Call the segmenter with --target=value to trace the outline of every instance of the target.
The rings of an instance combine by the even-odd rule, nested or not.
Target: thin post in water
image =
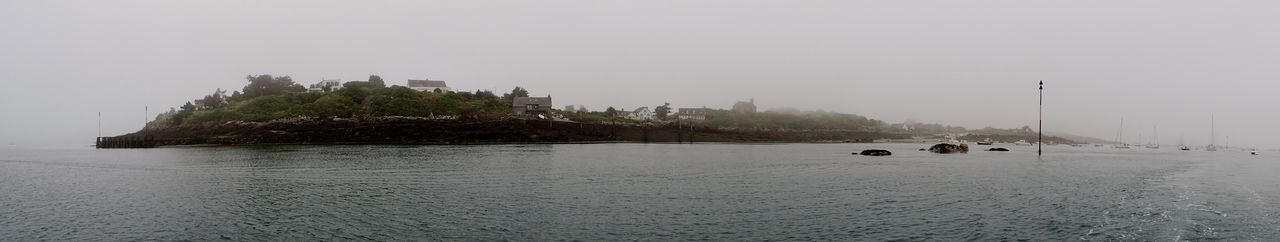
[[[1043,135],[1043,115],[1044,111],[1043,106],[1043,82],[1042,79],[1039,83],[1039,125],[1038,134],[1037,155],[1042,157]]]

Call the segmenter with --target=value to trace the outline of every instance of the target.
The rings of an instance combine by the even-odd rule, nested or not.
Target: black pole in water
[[[1039,101],[1040,109],[1039,117],[1038,144],[1037,155],[1042,157],[1043,135],[1043,83],[1042,79],[1039,83],[1039,94],[1040,98]]]

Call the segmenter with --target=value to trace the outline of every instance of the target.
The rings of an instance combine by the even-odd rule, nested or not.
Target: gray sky
[[[590,108],[655,106],[668,101],[675,106],[729,108],[734,101],[755,98],[760,108],[793,107],[855,113],[895,123],[908,119],[978,128],[986,126],[1010,128],[1036,124],[1036,80],[1046,81],[1046,130],[1115,139],[1121,116],[1126,119],[1126,138],[1135,143],[1138,132],[1149,138],[1153,125],[1158,125],[1163,143],[1174,144],[1180,135],[1194,145],[1208,141],[1209,115],[1216,115],[1219,144],[1230,134],[1232,144],[1269,148],[1280,146],[1272,136],[1280,133],[1280,116],[1271,104],[1280,103],[1276,67],[1280,65],[1280,14],[1275,14],[1278,4],[1268,1],[598,1],[145,1],[0,1],[0,97],[0,143],[90,143],[96,133],[96,112],[103,112],[103,134],[116,135],[138,130],[144,121],[143,106],[152,106],[152,114],[207,94],[218,88],[239,90],[248,74],[289,75],[306,84],[326,77],[360,81],[373,73],[401,86],[407,78],[443,79],[459,90],[494,89],[504,92],[516,85],[526,86],[535,95],[552,94],[557,106],[580,103]]]

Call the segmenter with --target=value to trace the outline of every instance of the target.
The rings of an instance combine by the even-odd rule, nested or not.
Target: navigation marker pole
[[[1043,136],[1043,110],[1044,112],[1043,105],[1043,82],[1042,79],[1039,83],[1040,106],[1039,121],[1037,156],[1042,156]]]

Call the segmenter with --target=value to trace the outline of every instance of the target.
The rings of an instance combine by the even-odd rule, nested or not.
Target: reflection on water
[[[1004,239],[1139,240],[1206,239],[1261,240],[1280,237],[1279,189],[1275,163],[1248,154],[1057,147],[1047,147],[1047,156],[1037,160],[1033,149],[944,156],[916,151],[922,144],[791,144],[785,145],[687,144],[592,144],[584,145],[430,146],[290,146],[196,147],[123,150],[0,148],[0,213],[0,240],[305,240],[322,239],[389,240],[402,239],[547,240],[551,239],[614,240],[999,240]],[[872,147],[889,147],[896,155],[887,157],[849,156],[850,152]]]

